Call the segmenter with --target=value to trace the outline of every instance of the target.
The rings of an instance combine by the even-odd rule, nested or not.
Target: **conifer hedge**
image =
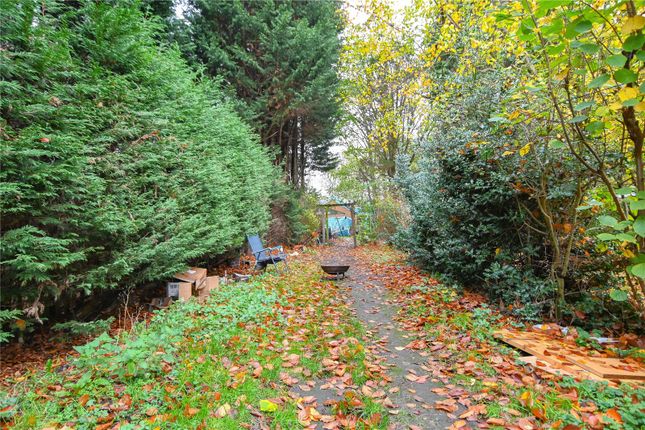
[[[1,128],[2,144],[0,180],[2,228],[2,299],[4,306],[22,307],[40,295],[43,304],[62,293],[131,286],[162,279],[186,266],[189,261],[206,255],[217,255],[243,243],[245,233],[267,228],[269,195],[278,176],[256,136],[234,112],[213,81],[191,71],[175,49],[159,46],[158,23],[145,18],[137,1],[85,2],[6,0],[1,5]]]

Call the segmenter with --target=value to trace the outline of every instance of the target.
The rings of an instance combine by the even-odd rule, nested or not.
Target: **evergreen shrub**
[[[139,2],[81,2],[10,0],[1,3],[1,74],[0,100],[2,147],[0,180],[2,228],[2,305],[17,308],[33,302],[32,309],[42,310],[41,302],[48,306],[62,294],[75,300],[79,293],[161,280],[184,268],[190,261],[242,245],[246,232],[267,229],[269,197],[278,175],[250,127],[237,116],[215,83],[189,68],[174,48],[159,46],[156,35],[161,25],[144,17]]]

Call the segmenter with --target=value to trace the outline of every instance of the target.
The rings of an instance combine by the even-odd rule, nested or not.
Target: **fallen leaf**
[[[260,401],[260,410],[263,412],[274,412],[278,410],[278,405],[271,401],[269,400],[263,399],[261,400]]]
[[[608,417],[620,424],[623,422],[622,418],[620,414],[617,410],[612,408],[613,409],[608,409],[605,413]]]
[[[214,412],[215,417],[220,418],[222,418],[228,415],[231,410],[231,406],[227,403],[223,405],[222,405],[216,409],[215,414]]]
[[[191,407],[188,405],[187,404],[184,410],[184,415],[187,417],[191,417],[197,414],[200,410],[199,408],[195,408]]]

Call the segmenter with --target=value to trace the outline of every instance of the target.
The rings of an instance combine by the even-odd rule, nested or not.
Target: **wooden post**
[[[325,238],[325,242],[326,244],[329,240],[328,218],[328,207],[325,207],[325,217],[324,224]]]
[[[352,220],[351,229],[351,233],[353,237],[353,243],[354,247],[358,247],[357,246],[356,227],[355,206],[352,202],[351,207],[351,222]]]
[[[321,244],[323,244],[325,240],[325,237],[324,212],[322,207],[320,207],[320,219],[321,225],[320,223],[321,228],[320,233],[321,233],[321,237],[320,238]]]

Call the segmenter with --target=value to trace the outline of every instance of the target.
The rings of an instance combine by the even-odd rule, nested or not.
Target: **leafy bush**
[[[527,258],[535,255],[535,242],[523,232],[524,215],[517,201],[527,200],[513,185],[517,181],[511,159],[493,157],[512,141],[489,120],[504,92],[502,76],[493,73],[477,77],[489,83],[464,92],[463,97],[445,108],[441,116],[432,119],[436,126],[422,145],[421,158],[410,167],[410,160],[402,159],[399,163],[399,182],[410,207],[411,222],[409,228],[398,233],[395,242],[409,250],[412,256],[430,271],[441,273],[450,280],[466,285],[485,289],[493,299],[501,299],[525,316],[533,317],[539,309],[534,306],[525,308],[525,304],[542,302],[552,294],[554,288],[526,262]]]
[[[136,1],[114,3],[82,1],[78,7],[65,2],[13,0],[3,4],[1,113],[4,144],[0,176],[2,199],[2,300],[17,305],[21,299],[47,300],[65,294],[75,297],[79,288],[88,293],[97,289],[137,284],[161,279],[185,267],[189,261],[207,255],[216,255],[243,243],[246,232],[265,229],[269,220],[268,201],[277,174],[255,136],[236,114],[215,84],[188,69],[176,50],[156,46],[157,23],[145,20]]]
[[[554,285],[550,285],[549,280],[538,277],[528,268],[520,268],[495,261],[483,271],[488,291],[492,297],[500,298],[503,302],[508,304],[513,313],[527,320],[541,321],[541,314],[547,309],[555,289]]]
[[[23,313],[19,310],[10,310],[0,310],[0,343],[6,342],[11,339],[12,335],[10,331],[5,331],[5,325],[13,321]]]
[[[316,194],[304,192],[291,192],[286,204],[285,214],[289,224],[289,243],[301,243],[311,238],[312,234],[320,230],[320,220],[316,212],[319,201]]]
[[[437,126],[422,145],[419,163],[411,169],[409,160],[403,159],[399,161],[399,179],[403,192],[409,203],[412,222],[409,229],[397,239],[411,252],[413,257],[424,264],[429,270],[443,273],[455,280],[468,284],[478,283],[484,280],[483,272],[494,261],[501,245],[508,251],[519,246],[518,229],[522,221],[515,199],[516,192],[508,185],[512,182],[512,176],[501,164],[490,161],[485,150],[473,145],[473,141],[497,141],[501,139],[487,122],[500,90],[493,85],[488,89],[479,89],[468,98],[444,113],[441,118],[436,118]]]
[[[402,158],[399,164],[399,182],[408,201],[412,220],[409,228],[398,233],[396,241],[429,270],[441,273],[451,280],[472,287],[483,288],[492,299],[500,299],[514,313],[530,320],[552,311],[556,319],[592,326],[608,316],[612,323],[639,324],[632,306],[625,302],[617,304],[614,291],[614,303],[608,302],[612,287],[617,287],[616,260],[604,254],[586,234],[587,228],[593,220],[577,209],[589,187],[587,176],[572,159],[552,149],[546,128],[522,125],[516,127],[506,119],[495,115],[507,93],[503,71],[477,75],[477,85],[466,85],[459,99],[452,99],[432,121],[435,126],[422,146],[421,158],[414,163]]]
[[[101,333],[109,331],[111,325],[114,320],[114,317],[87,322],[77,321],[73,320],[62,323],[53,324],[52,329],[56,331],[66,332],[74,336],[86,336],[97,335]]]
[[[514,192],[507,185],[510,181],[508,174],[492,165],[475,149],[467,147],[471,133],[441,132],[436,140],[431,140],[425,148],[427,157],[419,163],[419,170],[416,174],[403,171],[401,183],[410,205],[412,223],[406,235],[401,238],[413,257],[421,262],[432,271],[439,271],[458,281],[470,284],[484,280],[483,271],[496,259],[496,250],[502,245],[507,248],[518,245],[517,230],[521,220],[514,198]]]
[[[272,217],[267,236],[269,241],[276,244],[298,244],[306,242],[312,238],[313,234],[320,230],[320,220],[316,212],[318,201],[318,196],[311,192],[295,190],[285,184],[276,188],[272,201],[271,211]]]

